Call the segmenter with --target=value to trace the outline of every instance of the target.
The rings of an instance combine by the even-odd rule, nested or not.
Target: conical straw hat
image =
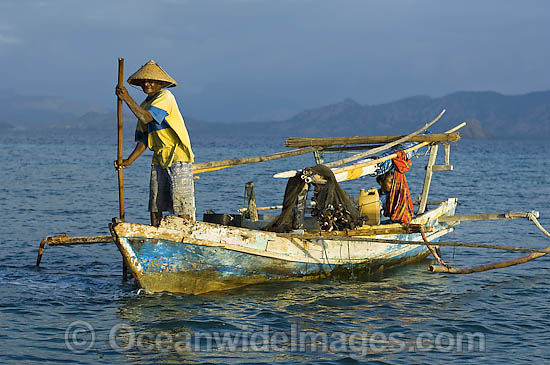
[[[150,60],[137,71],[127,79],[128,83],[134,85],[141,86],[142,80],[153,80],[167,82],[169,85],[165,87],[172,87],[177,86],[177,82],[162,69],[154,60]]]

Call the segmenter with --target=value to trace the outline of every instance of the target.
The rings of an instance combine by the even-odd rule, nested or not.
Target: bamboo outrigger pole
[[[40,242],[36,265],[36,266],[40,266],[41,261],[46,244],[49,246],[59,246],[82,245],[104,243],[114,242],[114,238],[110,235],[83,236],[75,237],[69,237],[64,233],[62,234],[53,236],[49,236],[45,238]]]
[[[524,263],[546,255],[550,253],[550,245],[544,248],[536,250],[532,250],[530,254],[518,258],[482,265],[472,267],[456,268],[446,265],[431,265],[428,267],[428,271],[440,273],[459,274],[467,274],[480,272],[507,267]],[[539,216],[538,212],[534,211],[533,212],[523,213],[509,213],[503,218],[498,215],[492,215],[488,219],[505,219],[522,218],[523,215],[535,224],[540,231],[550,238],[550,233],[538,222],[537,217]],[[474,214],[470,216],[464,216],[470,218],[476,218]],[[463,219],[466,220],[471,220],[469,219]],[[473,220],[478,220],[476,219],[470,219]]]

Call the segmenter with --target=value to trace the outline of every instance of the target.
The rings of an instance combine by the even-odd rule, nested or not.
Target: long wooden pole
[[[532,211],[530,212],[519,212],[497,213],[474,214],[466,215],[444,216],[438,218],[439,222],[473,221],[486,220],[509,219],[515,219],[528,218],[532,216],[538,219],[539,215],[539,211]]]
[[[117,126],[118,134],[117,163],[119,167],[122,163],[123,159],[123,130],[122,107],[122,102],[121,98],[117,98]],[[118,167],[118,178],[119,200],[119,215],[120,221],[125,221],[124,198],[123,169]],[[123,84],[124,58],[118,57],[118,81],[117,85],[122,88]],[[122,262],[122,270],[123,280],[127,281],[127,266],[123,257]]]
[[[251,163],[255,163],[268,161],[290,157],[301,155],[319,150],[321,147],[308,147],[287,151],[274,153],[269,155],[253,157],[231,159],[225,160],[197,163],[193,165],[193,173],[195,174],[205,172],[218,170],[233,166]]]
[[[122,102],[121,98],[117,98],[117,119],[118,139],[117,160],[117,164],[120,166],[123,160],[123,130],[122,107]],[[118,168],[118,178],[119,200],[119,217],[121,221],[125,221],[124,200],[123,168]],[[123,85],[123,80],[124,58],[118,58],[118,81],[117,86],[122,87]]]
[[[284,207],[281,205],[276,205],[274,206],[256,207],[256,211],[273,210],[281,209]],[[445,201],[429,201],[428,200],[427,205],[438,205],[444,202]],[[249,209],[247,208],[241,208],[237,210],[237,211],[241,213],[246,211]],[[413,201],[413,205],[418,205],[420,201],[417,200]],[[451,221],[447,219],[446,219],[446,221]],[[495,219],[501,219],[499,218],[494,218]],[[441,218],[438,219],[441,221]],[[455,220],[459,220],[461,219],[457,219]],[[314,204],[310,205],[313,206]],[[490,219],[494,219],[492,218],[490,218]]]

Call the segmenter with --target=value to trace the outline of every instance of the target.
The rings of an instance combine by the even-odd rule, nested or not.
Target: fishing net
[[[299,196],[308,182],[318,181],[319,178],[327,182],[323,184],[314,183],[316,187],[315,195],[312,199],[316,204],[312,211],[312,216],[316,217],[321,229],[328,231],[337,230],[354,229],[358,226],[362,225],[364,218],[361,216],[356,203],[341,187],[338,183],[331,169],[323,165],[306,168],[301,174],[289,179],[285,191],[285,195],[281,214],[270,223],[266,228],[266,230],[277,232],[287,232],[296,228],[296,218],[297,214],[296,210]]]
[[[306,184],[305,180],[301,178],[300,173],[299,175],[289,178],[285,191],[282,210],[280,215],[278,216],[265,227],[265,230],[276,232],[287,232],[294,229],[295,213],[299,193],[303,190]]]

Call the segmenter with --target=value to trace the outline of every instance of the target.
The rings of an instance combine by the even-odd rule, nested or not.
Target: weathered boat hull
[[[382,269],[404,264],[424,257],[429,253],[425,245],[390,244],[377,242],[346,240],[344,235],[341,240],[304,240],[282,236],[275,233],[201,222],[189,223],[172,217],[171,221],[159,227],[126,223],[113,224],[111,228],[118,246],[139,286],[147,292],[164,292],[199,294],[216,290],[223,290],[270,281],[306,280],[331,276],[368,275]],[[446,203],[416,219],[420,223],[432,227],[433,231],[427,234],[428,240],[434,242],[453,229],[444,224],[437,223],[437,217],[444,215],[453,215],[456,204],[456,199],[449,199]],[[423,243],[422,236],[418,233],[391,235],[370,235],[364,237],[393,239]]]
[[[198,294],[215,290],[224,290],[242,286],[270,281],[305,280],[326,277],[332,275],[367,275],[384,268],[388,268],[404,264],[424,257],[429,253],[424,246],[416,246],[401,254],[391,257],[371,260],[355,264],[336,264],[301,262],[295,262],[249,254],[217,247],[202,246],[184,243],[175,244],[167,241],[151,239],[133,239],[123,238],[126,244],[133,248],[136,256],[140,258],[143,274],[136,278],[140,286],[148,292],[165,292]]]

